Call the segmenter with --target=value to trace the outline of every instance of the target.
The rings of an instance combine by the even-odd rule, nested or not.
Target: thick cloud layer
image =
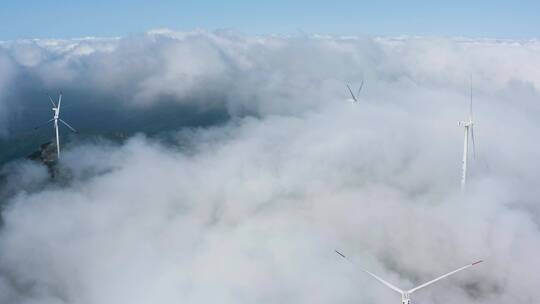
[[[86,114],[101,113],[100,118],[128,116],[162,107],[189,106],[188,116],[210,109],[224,109],[228,118],[218,124],[193,122],[189,127],[169,130],[172,140],[165,141],[140,134],[122,143],[101,140],[69,142],[60,165],[60,177],[49,181],[44,167],[24,161],[12,162],[1,170],[7,179],[0,194],[4,198],[3,225],[0,236],[0,303],[324,303],[390,303],[399,301],[399,296],[348,265],[332,251],[337,248],[346,252],[355,262],[406,289],[479,258],[487,262],[412,295],[418,303],[483,303],[534,302],[539,282],[540,218],[538,181],[540,145],[535,139],[539,131],[540,51],[538,42],[480,41],[429,39],[383,39],[247,37],[228,33],[175,33],[160,30],[141,36],[104,40],[5,42],[2,46],[9,65],[19,74],[9,77],[47,88],[61,87],[74,93],[87,92],[105,98],[85,101]],[[469,77],[472,73],[474,86],[477,156],[472,162],[468,196],[460,196],[459,185],[463,130],[455,123],[467,117]],[[344,82],[356,85],[363,79],[367,80],[359,105],[348,104]]]
[[[540,45],[539,41],[479,41],[411,38],[407,39],[370,39],[307,37],[286,38],[242,36],[227,32],[209,33],[205,32],[177,33],[164,30],[121,39],[45,40],[2,42],[0,47],[6,55],[1,60],[3,73],[27,82],[44,92],[69,91],[77,90],[102,97],[91,102],[109,104],[114,101],[130,106],[144,106],[172,99],[181,103],[214,104],[225,104],[230,112],[247,111],[262,114],[298,112],[325,102],[343,92],[343,82],[358,81],[362,78],[370,80],[372,94],[390,90],[397,91],[401,88],[395,82],[463,92],[470,72],[474,77],[476,90],[492,94],[514,87],[522,94],[536,95],[540,87],[540,70],[538,66]],[[18,68],[7,69],[7,64]],[[24,104],[27,100],[17,100]]]

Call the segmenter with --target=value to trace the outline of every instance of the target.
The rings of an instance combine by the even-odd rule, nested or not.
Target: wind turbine
[[[432,280],[422,284],[418,286],[408,290],[403,290],[386,281],[372,273],[368,271],[361,268],[359,269],[368,274],[377,280],[381,283],[400,294],[402,298],[401,303],[404,304],[411,304],[410,294],[418,290],[434,283],[440,280],[458,272],[466,269],[482,262],[482,259],[473,263],[466,265],[455,270],[440,276]],[[354,263],[341,253],[335,249],[335,252],[349,262],[354,265]]]
[[[348,84],[346,85],[352,97],[347,100],[349,101],[354,104],[354,103],[358,103],[358,97],[362,89],[364,84],[364,80],[362,80],[361,84],[358,90],[356,96],[353,92]]]
[[[62,123],[66,126],[73,132],[77,133],[77,131],[71,126],[66,122],[60,118],[60,110],[62,98],[62,92],[60,92],[57,104],[56,105],[50,95],[48,95],[50,101],[53,107],[52,108],[53,114],[54,112],[53,118],[46,122],[46,124],[52,122],[54,126],[56,138],[57,155],[57,159],[61,158],[60,157],[60,150],[59,131],[59,127],[58,122]]]
[[[467,178],[468,150],[469,137],[471,138],[472,142],[473,153],[473,157],[475,157],[475,148],[473,115],[473,111],[472,88],[472,77],[471,75],[470,94],[470,98],[469,117],[468,121],[459,121],[457,126],[461,126],[465,128],[464,137],[464,145],[463,149],[462,170],[461,187],[462,193],[465,193],[466,187]]]

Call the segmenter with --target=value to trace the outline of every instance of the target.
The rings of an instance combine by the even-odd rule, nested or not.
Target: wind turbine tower
[[[475,156],[475,150],[474,127],[473,118],[472,83],[472,75],[471,77],[470,94],[470,98],[469,117],[468,121],[459,121],[457,125],[464,127],[464,144],[463,149],[462,170],[461,187],[462,193],[465,193],[468,174],[467,170],[468,168],[468,149],[469,137],[472,141],[473,157]]]
[[[47,123],[53,122],[54,129],[55,131],[56,141],[57,155],[57,159],[61,158],[60,157],[60,147],[59,130],[59,126],[58,122],[62,123],[66,126],[73,132],[77,133],[77,131],[71,126],[66,122],[60,118],[60,112],[62,97],[62,92],[60,92],[59,97],[57,103],[54,102],[50,95],[48,95],[50,101],[52,105],[53,116]]]

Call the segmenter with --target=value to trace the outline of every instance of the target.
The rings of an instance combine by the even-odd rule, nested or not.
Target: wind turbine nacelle
[[[356,100],[352,99],[353,98],[348,98],[347,101],[351,103],[356,103]]]
[[[402,304],[410,304],[411,302],[409,294],[407,292],[403,292],[402,295]]]

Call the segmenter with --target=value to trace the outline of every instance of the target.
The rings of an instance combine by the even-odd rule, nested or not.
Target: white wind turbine
[[[418,290],[434,283],[440,280],[458,272],[466,269],[482,262],[482,259],[473,263],[466,265],[455,270],[440,276],[439,277],[408,290],[403,290],[386,281],[372,273],[368,271],[358,267],[359,269],[368,274],[377,280],[381,283],[400,294],[402,298],[401,303],[404,304],[411,304],[410,294]],[[336,250],[335,252],[338,254],[350,263],[357,266],[343,254]]]
[[[62,98],[62,92],[60,92],[58,102],[56,105],[54,101],[49,94],[48,96],[52,105],[52,110],[54,114],[53,117],[46,123],[53,122],[56,138],[57,155],[57,159],[61,158],[60,157],[60,147],[59,132],[59,128],[58,123],[59,121],[65,125],[72,131],[76,133],[78,132],[66,122],[59,117],[60,115],[60,110]]]
[[[358,97],[362,89],[364,84],[364,80],[362,80],[361,84],[358,90],[356,96],[353,92],[348,84],[346,85],[349,91],[351,96],[352,97],[347,100],[349,101],[354,104],[354,103],[358,103]]]
[[[473,111],[472,88],[472,75],[471,77],[470,94],[470,98],[469,117],[468,121],[459,121],[457,125],[464,127],[465,130],[464,135],[464,144],[463,151],[462,168],[461,189],[464,194],[465,192],[468,173],[467,174],[468,156],[468,150],[469,136],[472,142],[473,156],[474,157],[476,153],[475,150],[474,127],[473,118]]]

